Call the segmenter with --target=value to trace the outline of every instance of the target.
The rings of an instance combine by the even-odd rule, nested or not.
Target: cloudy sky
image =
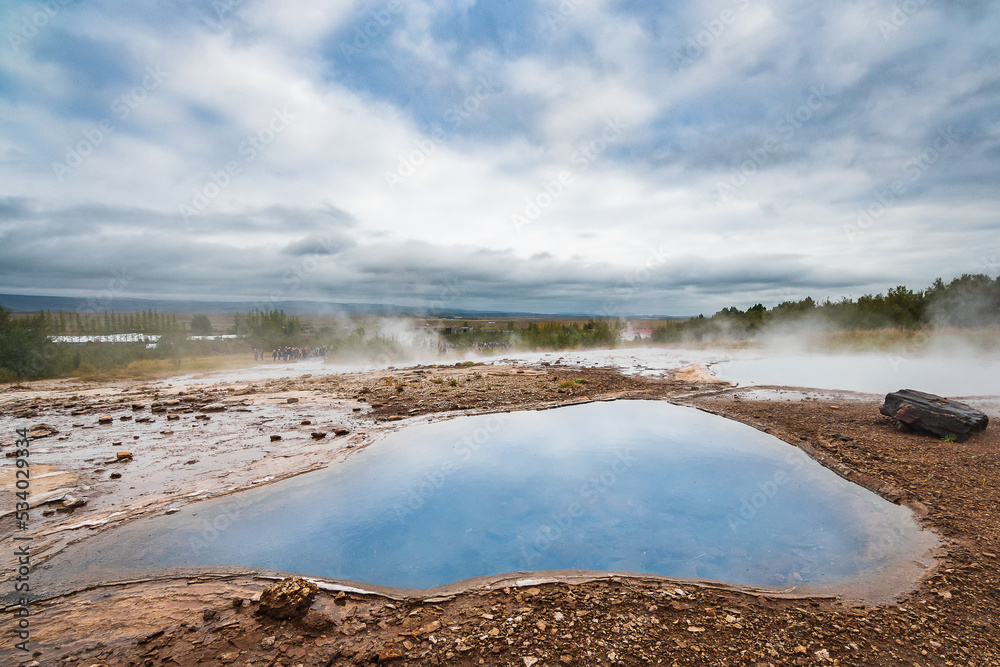
[[[449,0],[5,0],[0,13],[0,293],[249,300],[310,300],[563,313],[684,315],[793,299],[853,296],[970,273],[1000,273],[1000,3],[983,0]]]

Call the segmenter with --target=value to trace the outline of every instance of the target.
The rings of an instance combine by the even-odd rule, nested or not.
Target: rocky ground
[[[324,465],[370,443],[383,430],[443,415],[510,410],[610,398],[669,398],[746,422],[799,446],[833,470],[915,510],[945,540],[938,564],[915,589],[893,604],[860,606],[833,598],[799,598],[638,577],[554,580],[527,575],[478,584],[467,591],[429,598],[371,595],[341,590],[320,590],[305,617],[279,620],[260,613],[259,594],[273,582],[249,571],[167,577],[132,582],[98,584],[31,603],[31,654],[13,650],[14,641],[6,634],[3,665],[241,665],[323,666],[372,663],[541,666],[565,664],[768,665],[1000,665],[1000,643],[995,634],[1000,586],[997,575],[1000,432],[995,413],[990,427],[961,444],[896,430],[892,421],[878,414],[879,397],[803,395],[783,401],[741,400],[739,392],[721,390],[700,369],[684,369],[665,381],[624,376],[610,369],[459,365],[185,388],[132,384],[91,387],[70,383],[51,383],[0,392],[0,419],[5,430],[46,423],[59,432],[34,441],[32,465],[46,472],[32,493],[50,493],[49,516],[32,514],[31,529],[52,554],[64,543],[128,518],[164,511],[198,497],[217,495]],[[13,554],[16,524],[9,513],[0,522],[5,549]],[[126,445],[131,438],[132,461],[117,462],[116,451]],[[10,606],[12,582],[5,582],[4,601]],[[14,575],[8,559],[5,579]]]

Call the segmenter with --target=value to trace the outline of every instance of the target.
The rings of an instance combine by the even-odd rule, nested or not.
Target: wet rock
[[[349,434],[352,432],[348,428],[341,426],[337,426],[333,428],[334,436],[344,436]]]
[[[270,435],[270,442],[281,441],[283,436],[279,435],[274,434],[276,435]]]
[[[878,408],[881,414],[894,418],[901,427],[930,433],[943,438],[952,438],[958,442],[964,442],[969,436],[971,432],[986,429],[989,420],[986,414],[965,404],[935,395],[908,389],[886,394],[884,403]]]
[[[150,417],[142,417],[135,419],[136,424],[137,423],[152,423],[154,420]]]
[[[98,424],[109,424],[113,422],[113,416],[105,414],[98,417]]]
[[[310,434],[313,439],[322,439],[326,437],[327,433],[325,432],[314,432]]]
[[[27,436],[32,440],[56,435],[60,432],[49,424],[43,423],[32,425]]]
[[[119,472],[114,472],[109,475],[110,479],[120,479],[123,475]]]
[[[180,415],[171,414],[173,415],[167,415],[166,419],[169,421],[175,421],[180,419]]]
[[[299,577],[289,577],[267,587],[261,594],[258,612],[274,619],[288,619],[306,615],[318,591],[318,586]]]
[[[130,407],[134,411],[139,411],[144,409],[145,407],[144,405],[137,403],[132,403]]]
[[[116,458],[118,462],[124,462],[131,461],[133,457],[132,453],[127,451],[120,451],[116,453]]]
[[[133,419],[134,418],[130,415],[124,415],[119,418],[121,422],[122,421],[129,421]]]

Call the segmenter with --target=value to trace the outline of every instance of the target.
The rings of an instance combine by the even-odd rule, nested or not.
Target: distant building
[[[60,336],[49,336],[49,340],[55,343],[61,343],[80,344],[97,342],[102,343],[121,343],[150,342],[154,343],[159,340],[161,336],[157,334],[129,333],[125,334],[91,335],[71,336],[62,335]]]

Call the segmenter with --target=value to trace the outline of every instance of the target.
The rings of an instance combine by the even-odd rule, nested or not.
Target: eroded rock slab
[[[969,436],[971,432],[986,429],[989,420],[986,414],[963,403],[931,394],[909,389],[888,393],[879,410],[881,414],[894,418],[900,424],[910,429],[931,433],[943,438],[953,437],[956,442],[964,442]]]

